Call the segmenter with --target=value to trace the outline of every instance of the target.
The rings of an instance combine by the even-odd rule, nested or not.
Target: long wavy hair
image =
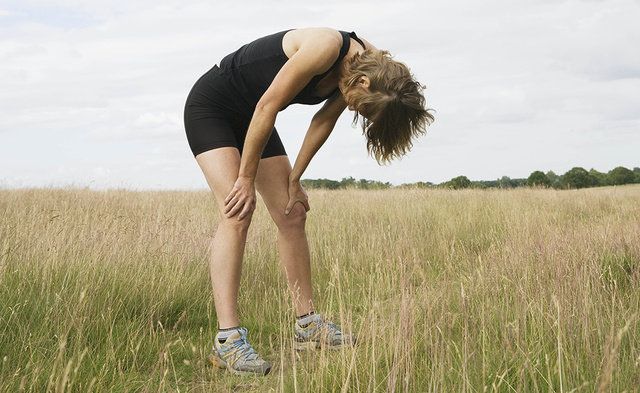
[[[425,106],[426,102],[422,92],[426,87],[415,80],[410,70],[404,63],[393,60],[390,51],[368,49],[356,54],[346,62],[343,77],[340,82],[349,102],[355,109],[352,126],[356,126],[360,117],[363,134],[367,140],[367,152],[375,158],[379,165],[389,162],[395,158],[399,158],[409,152],[413,144],[413,139],[426,133],[426,129],[435,119]],[[358,81],[363,75],[370,79],[369,92],[361,87]]]

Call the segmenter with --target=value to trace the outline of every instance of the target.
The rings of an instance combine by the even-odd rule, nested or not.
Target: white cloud
[[[304,174],[308,177],[362,177],[398,183],[412,181],[442,181],[459,174],[488,179],[503,175],[524,176],[536,169],[563,171],[577,164],[606,170],[618,165],[638,166],[637,155],[629,146],[640,146],[640,92],[640,52],[631,49],[640,35],[635,23],[640,15],[639,2],[630,0],[576,1],[524,1],[490,0],[482,3],[467,1],[324,2],[309,4],[291,1],[275,4],[262,2],[97,1],[81,0],[39,1],[11,1],[0,10],[0,146],[0,181],[35,184],[76,179],[105,185],[127,183],[153,187],[206,186],[187,145],[182,124],[182,112],[187,93],[197,78],[226,54],[262,35],[292,27],[329,26],[358,33],[407,64],[425,86],[428,105],[438,111],[429,135],[416,142],[411,154],[389,167],[380,167],[367,155],[361,130],[351,128],[351,112],[344,113],[331,137]],[[319,108],[294,105],[278,116],[277,126],[293,163],[311,116]],[[52,162],[59,162],[61,149],[67,155],[62,172],[48,171]],[[20,155],[23,151],[37,151],[26,165]]]

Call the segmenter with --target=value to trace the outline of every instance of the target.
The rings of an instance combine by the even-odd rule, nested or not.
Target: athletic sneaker
[[[308,320],[301,326],[299,321],[295,321],[294,348],[300,351],[305,350],[322,348],[333,349],[338,349],[344,346],[353,346],[356,342],[356,337],[343,333],[337,325],[329,321],[324,319],[322,315],[318,314],[314,314],[304,319]]]
[[[208,358],[213,365],[220,368],[225,368],[234,374],[243,375],[253,375],[257,374],[264,375],[268,374],[271,368],[271,364],[260,357],[249,343],[247,339],[247,329],[244,327],[238,327],[222,344],[217,337],[214,340],[213,354]]]

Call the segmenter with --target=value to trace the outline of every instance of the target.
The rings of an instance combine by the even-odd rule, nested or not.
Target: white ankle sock
[[[219,342],[224,343],[228,337],[237,331],[238,327],[234,327],[234,328],[223,329],[218,331],[216,335],[216,338]]]
[[[304,327],[310,323],[319,319],[320,315],[314,312],[306,315],[302,317],[297,317],[296,320],[298,325],[302,327]]]

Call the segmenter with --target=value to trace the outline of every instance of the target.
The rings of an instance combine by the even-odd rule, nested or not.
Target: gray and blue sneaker
[[[343,347],[356,345],[356,337],[342,332],[338,326],[332,322],[325,320],[321,314],[315,314],[308,318],[304,325],[300,325],[298,321],[295,322],[294,349],[299,351],[322,348],[331,349],[338,349]]]
[[[261,358],[247,340],[247,329],[244,327],[238,327],[232,334],[228,336],[224,342],[220,342],[217,334],[214,340],[213,352],[209,357],[210,362],[215,366],[219,368],[226,369],[234,374],[241,375],[265,375],[269,373],[271,369],[271,364]]]

